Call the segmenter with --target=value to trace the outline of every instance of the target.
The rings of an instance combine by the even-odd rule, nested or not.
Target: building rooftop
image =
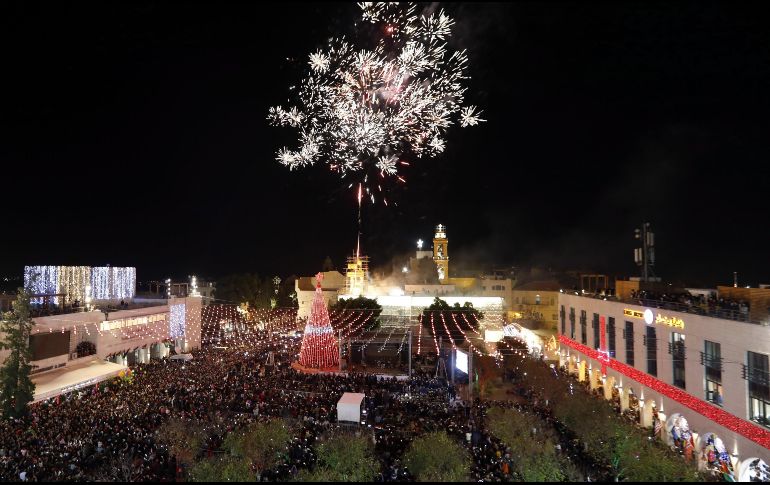
[[[610,294],[593,294],[582,291],[566,290],[559,290],[565,293],[582,297],[618,302],[645,307],[663,309],[678,312],[699,315],[766,326],[770,325],[770,317],[767,316],[767,312],[760,313],[760,317],[753,317],[750,311],[750,305],[743,301],[739,302],[728,298],[705,299],[698,295],[673,294],[637,295],[637,297],[625,298]]]
[[[515,291],[558,291],[563,288],[558,281],[554,280],[540,280],[538,281],[533,281],[516,286],[512,289]]]

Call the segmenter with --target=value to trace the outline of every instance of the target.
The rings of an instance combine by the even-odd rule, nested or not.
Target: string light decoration
[[[174,339],[184,337],[186,329],[185,327],[186,321],[185,317],[186,311],[186,304],[175,304],[170,306],[170,311],[169,334],[170,338]]]
[[[474,126],[484,121],[474,106],[464,105],[467,58],[465,51],[448,52],[447,43],[454,21],[442,11],[418,15],[416,3],[380,2],[360,2],[363,22],[358,24],[358,38],[352,41],[342,38],[330,39],[326,48],[310,54],[307,72],[298,89],[293,87],[295,105],[286,109],[280,106],[269,108],[268,120],[275,126],[287,126],[298,130],[299,147],[295,150],[284,148],[278,151],[276,159],[291,170],[307,166],[324,159],[330,170],[343,176],[356,174],[358,179],[352,186],[362,183],[373,202],[375,189],[382,193],[383,180],[406,181],[399,170],[416,158],[436,156],[444,151],[446,130],[458,119],[461,127]]]
[[[606,365],[624,375],[696,412],[729,430],[739,434],[752,441],[766,448],[770,448],[770,430],[763,429],[745,420],[739,418],[717,407],[647,374],[612,358],[610,358]],[[599,352],[575,341],[561,334],[558,339],[560,343],[598,361],[602,357]]]
[[[43,295],[65,295],[65,301],[76,301],[84,302],[87,297],[93,300],[109,300],[132,299],[136,291],[136,269],[132,267],[100,267],[78,266],[25,266],[24,273],[24,285],[34,294]],[[60,304],[64,303],[58,296],[54,296],[51,301],[55,304]],[[40,296],[32,299],[33,303],[43,303],[44,299]]]
[[[418,340],[417,351],[417,355],[420,355],[421,353],[422,330],[423,324],[422,319],[423,321],[423,314],[421,313],[419,318],[418,325]]]
[[[305,367],[318,369],[335,367],[339,365],[339,350],[337,341],[334,335],[334,330],[331,324],[326,304],[322,294],[321,282],[324,273],[317,273],[317,286],[311,309],[311,313],[306,325],[301,346],[299,364]]]

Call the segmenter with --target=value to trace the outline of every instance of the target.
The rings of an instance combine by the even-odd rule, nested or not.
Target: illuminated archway
[[[610,401],[614,401],[616,397],[617,393],[615,378],[612,376],[606,376],[604,383],[604,396],[605,400]]]
[[[734,476],[734,471],[731,458],[721,438],[713,432],[708,432],[702,438],[701,455],[707,469],[720,474],[725,478],[729,478],[731,481],[735,481]]]
[[[739,470],[739,481],[744,482],[748,482],[752,481],[759,482],[766,482],[770,481],[770,466],[765,461],[760,458],[753,457],[745,460],[741,463]]]
[[[685,456],[686,459],[692,459],[695,449],[694,438],[686,417],[679,413],[673,413],[668,419],[666,423],[667,442]]]

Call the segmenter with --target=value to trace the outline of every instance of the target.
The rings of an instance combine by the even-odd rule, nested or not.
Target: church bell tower
[[[440,224],[436,228],[436,229],[433,241],[433,259],[437,266],[439,280],[442,282],[449,278],[448,240],[446,234],[446,227]]]

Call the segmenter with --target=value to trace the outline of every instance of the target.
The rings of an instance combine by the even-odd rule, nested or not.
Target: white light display
[[[130,299],[134,297],[136,285],[136,269],[132,267],[99,267],[77,266],[26,266],[24,272],[24,284],[33,294],[44,295],[66,295],[65,302],[122,299]],[[63,304],[59,297],[53,297],[50,301],[54,304]],[[43,297],[33,299],[33,303],[43,303]],[[34,284],[31,282],[36,275]]]
[[[468,372],[468,354],[465,353],[457,349],[456,354],[456,358],[455,367],[459,370],[467,374]]]
[[[170,338],[177,338],[185,336],[186,325],[185,312],[186,314],[185,304],[177,304],[173,305],[170,305]]]

